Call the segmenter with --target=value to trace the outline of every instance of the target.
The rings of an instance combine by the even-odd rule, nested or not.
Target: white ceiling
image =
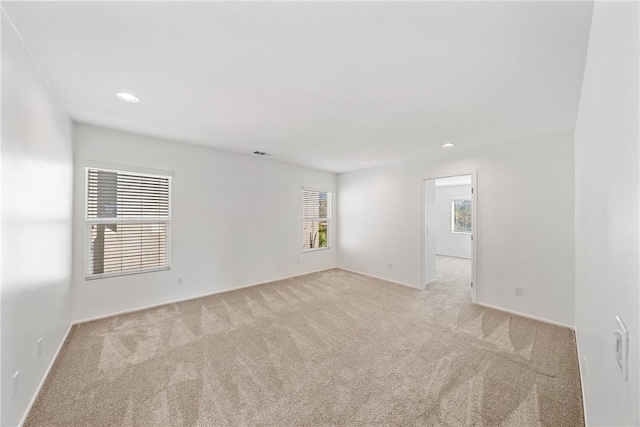
[[[255,150],[271,153],[270,159],[339,173],[362,168],[362,160],[373,166],[440,150],[442,142],[455,142],[455,151],[468,146],[518,140],[574,130],[577,114],[592,10],[591,2],[130,2],[1,2],[6,11],[74,120],[250,155]],[[127,104],[115,98],[116,91],[130,91],[143,99],[139,104]]]

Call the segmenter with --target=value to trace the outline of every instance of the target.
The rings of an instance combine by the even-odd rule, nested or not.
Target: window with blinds
[[[331,193],[325,191],[321,191],[309,189],[303,189],[303,250],[308,251],[330,247],[330,205]]]
[[[97,169],[87,168],[86,229],[86,279],[92,279],[169,269],[170,261],[170,177]]]

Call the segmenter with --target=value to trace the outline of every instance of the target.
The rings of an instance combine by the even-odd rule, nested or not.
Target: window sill
[[[85,276],[85,281],[89,281],[108,278],[112,278],[126,276],[141,274],[157,272],[170,270],[170,266],[163,266],[165,267],[156,268],[126,272],[122,273],[123,272],[113,273],[101,274],[97,275]]]
[[[303,249],[302,251],[303,253],[307,253],[321,251],[330,250],[333,248],[329,247],[324,247],[322,248]]]
[[[452,234],[462,234],[471,235],[472,233],[473,232],[459,231],[451,231]]]

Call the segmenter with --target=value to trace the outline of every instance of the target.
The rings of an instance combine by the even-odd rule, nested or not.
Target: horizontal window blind
[[[170,178],[166,177],[96,169],[87,169],[86,236],[86,278],[90,279],[165,269],[169,269],[170,261]]]
[[[310,250],[329,247],[330,204],[331,193],[327,192],[307,189],[303,189],[303,250]]]

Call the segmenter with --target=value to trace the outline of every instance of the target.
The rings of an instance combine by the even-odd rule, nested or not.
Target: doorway
[[[475,230],[477,214],[476,209],[475,173],[424,179],[423,192],[423,253],[423,283],[427,286],[436,283],[456,291],[467,292],[474,303],[476,298],[475,265],[476,241]]]

